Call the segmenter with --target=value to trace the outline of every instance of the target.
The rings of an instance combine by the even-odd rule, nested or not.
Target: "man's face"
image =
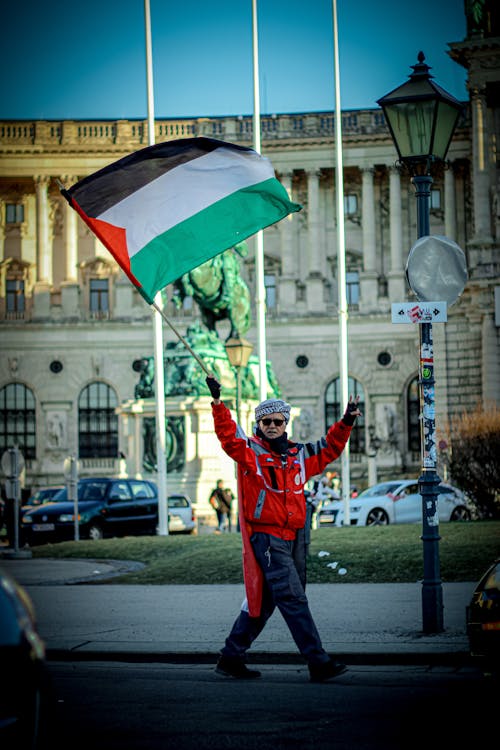
[[[281,436],[286,431],[286,422],[282,413],[272,413],[265,416],[259,420],[259,426],[266,438],[273,439]]]

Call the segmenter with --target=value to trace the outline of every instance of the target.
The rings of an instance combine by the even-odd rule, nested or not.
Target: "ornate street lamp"
[[[420,51],[418,57],[418,64],[411,66],[414,72],[409,76],[409,80],[377,101],[382,108],[401,162],[407,166],[411,174],[420,174],[428,172],[433,161],[445,159],[458,119],[463,109],[463,105],[434,82],[429,72],[430,68],[424,61],[426,56]]]
[[[225,347],[229,362],[236,372],[236,411],[238,424],[240,424],[240,408],[241,386],[241,370],[247,366],[253,348],[252,344],[245,339],[238,336],[226,339]]]
[[[430,173],[432,164],[437,161],[444,161],[463,105],[432,81],[424,55],[421,51],[408,81],[377,101],[382,108],[401,162],[409,171],[415,190],[417,202],[417,238],[428,237],[430,230],[430,197],[433,180]],[[419,479],[419,488],[422,499],[423,531],[422,535],[424,572],[422,594],[423,630],[427,633],[441,632],[443,628],[443,604],[439,557],[439,532],[437,507],[440,479],[436,473],[437,463],[434,391],[435,386],[434,373],[432,323],[421,323],[419,327],[420,345],[419,382],[420,390],[422,473]]]

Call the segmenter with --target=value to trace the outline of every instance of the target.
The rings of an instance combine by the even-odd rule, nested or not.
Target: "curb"
[[[81,662],[85,661],[139,663],[180,664],[215,664],[221,652],[152,652],[109,650],[77,650],[52,648],[47,650],[46,655],[47,661],[76,661]],[[350,665],[381,666],[379,665],[410,666],[415,665],[452,667],[459,668],[476,666],[473,658],[468,652],[417,653],[389,653],[385,652],[373,653],[337,653],[336,657]],[[299,654],[283,652],[270,653],[266,652],[254,652],[248,656],[248,664],[305,665],[303,657]]]

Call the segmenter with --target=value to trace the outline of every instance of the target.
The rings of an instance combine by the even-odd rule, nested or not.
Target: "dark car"
[[[158,505],[157,488],[153,482],[138,479],[86,478],[78,481],[78,503],[79,537],[83,539],[101,539],[106,536],[114,536],[146,534],[155,534],[158,521]],[[68,500],[66,487],[54,496],[51,502],[24,511],[21,518],[20,535],[22,542],[32,545],[75,539],[74,502]]]
[[[487,569],[474,590],[470,604],[466,607],[466,616],[467,632],[471,656],[476,658],[485,671],[500,676],[500,557]]]
[[[0,658],[2,666],[2,675],[0,681],[0,748],[29,748],[33,750],[50,747],[49,728],[53,722],[54,698],[46,667],[45,656],[45,645],[37,632],[34,609],[31,600],[25,590],[4,571],[0,569]]]

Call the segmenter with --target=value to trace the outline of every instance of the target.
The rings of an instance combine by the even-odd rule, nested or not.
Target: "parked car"
[[[422,521],[422,500],[416,479],[383,482],[365,490],[350,500],[350,524],[359,526],[382,525],[397,523],[416,523]],[[441,482],[438,488],[439,493],[437,502],[439,522],[470,520],[471,514],[467,499],[463,492],[449,484]],[[334,500],[323,503],[318,512],[318,525],[330,524],[342,525],[344,514],[343,502]]]
[[[112,536],[155,534],[158,526],[158,497],[156,484],[150,481],[125,478],[118,479],[106,478],[85,478],[78,482],[79,537],[83,539],[99,539]],[[22,510],[20,529],[21,542],[33,545],[74,539],[74,502],[68,500],[67,489],[63,488],[47,503],[33,507],[25,506]],[[194,533],[197,527],[194,509],[188,496],[180,493],[169,496],[169,532]]]
[[[486,571],[475,588],[470,604],[466,608],[466,624],[471,656],[477,659],[483,670],[500,677],[500,559],[498,557]]]
[[[62,489],[65,488],[61,485],[57,486],[42,488],[38,489],[34,494],[29,497],[27,501],[23,504],[23,508],[27,506],[37,506],[51,501],[56,494]]]
[[[106,536],[119,536],[127,534],[155,534],[158,518],[158,501],[156,485],[151,481],[123,478],[118,479],[106,478],[85,478],[78,481],[79,538],[100,539]],[[31,508],[23,509],[20,526],[20,535],[23,543],[32,545],[49,542],[54,542],[74,539],[74,502],[68,500],[67,489],[63,488],[52,499],[50,503]]]
[[[36,628],[34,607],[25,589],[4,571],[0,570],[0,653],[2,668],[2,676],[0,680],[0,747],[5,748],[28,748],[35,750],[53,746],[53,741],[49,736],[49,729],[53,722],[54,700],[45,660],[45,645]]]
[[[197,532],[197,525],[195,512],[190,498],[184,494],[173,494],[168,496],[168,523],[169,533],[176,533],[193,534]]]

